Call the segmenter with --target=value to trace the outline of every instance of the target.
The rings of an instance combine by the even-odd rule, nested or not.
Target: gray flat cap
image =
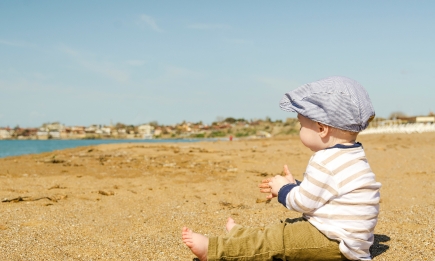
[[[375,115],[374,109],[368,94],[364,87],[354,80],[344,77],[334,76],[314,82],[305,84],[285,94],[280,102],[280,108],[285,111],[296,112],[312,120],[340,129],[355,132],[359,132],[363,130],[367,127],[369,122]]]

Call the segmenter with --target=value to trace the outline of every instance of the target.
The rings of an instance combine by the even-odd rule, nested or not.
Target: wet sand
[[[264,200],[265,196],[258,191],[257,185],[263,178],[281,173],[283,164],[288,164],[291,171],[297,179],[302,179],[302,174],[312,153],[301,144],[297,136],[287,136],[268,139],[169,144],[118,144],[83,147],[34,155],[29,155],[0,159],[0,260],[192,260],[193,256],[181,241],[181,228],[186,224],[195,231],[209,235],[223,235],[226,219],[230,216],[244,226],[258,227],[301,215],[284,209],[275,199],[269,203]],[[375,230],[375,245],[371,248],[375,260],[435,260],[435,133],[418,134],[379,134],[360,136],[358,140],[363,143],[370,164],[382,186],[381,193],[381,209],[378,225]]]

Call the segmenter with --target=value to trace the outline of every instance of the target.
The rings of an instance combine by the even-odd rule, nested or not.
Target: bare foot
[[[236,224],[234,220],[230,217],[229,217],[227,221],[226,228],[227,231],[229,232]]]
[[[185,244],[189,247],[193,254],[197,256],[198,257],[200,261],[207,261],[207,256],[209,240],[206,236],[196,233],[186,227],[183,227],[182,234],[182,239]]]

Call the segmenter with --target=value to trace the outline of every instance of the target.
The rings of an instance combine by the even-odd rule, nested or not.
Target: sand
[[[0,260],[192,260],[193,256],[181,241],[181,228],[186,224],[195,231],[211,236],[223,234],[227,217],[232,216],[238,223],[252,227],[262,227],[268,224],[301,215],[284,209],[275,199],[268,203],[256,186],[265,177],[281,173],[283,164],[287,164],[296,178],[300,180],[312,152],[302,145],[296,135],[269,139],[167,144],[123,144],[83,147],[34,155],[19,156],[0,159]],[[371,248],[375,260],[435,260],[435,133],[419,134],[393,134],[360,136],[359,141],[363,143],[370,164],[382,186],[379,222],[375,230],[375,245]]]

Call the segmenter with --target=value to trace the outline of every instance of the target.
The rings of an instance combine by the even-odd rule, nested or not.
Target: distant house
[[[26,133],[27,131],[27,136],[32,139],[36,139],[36,134],[38,130],[37,128],[27,128],[26,131],[27,129]]]
[[[46,129],[46,128],[41,127],[36,133],[36,136],[38,140],[47,140],[48,138],[49,133],[48,132]]]
[[[85,132],[85,127],[83,126],[75,126],[71,127],[71,133],[76,134],[84,134]]]
[[[35,130],[34,135],[30,135],[36,137],[36,139],[43,139],[41,140],[48,139],[60,139],[61,137],[66,138],[67,136],[67,131],[65,125],[58,122],[55,122],[51,123],[47,123],[43,124],[40,128]]]
[[[61,137],[61,132],[58,130],[50,130],[48,133],[48,137],[52,139],[60,139]]]
[[[415,122],[418,123],[434,123],[435,121],[435,116],[418,116],[417,118],[416,116]]]
[[[162,129],[160,128],[154,130],[154,135],[156,136],[160,136],[162,133]]]
[[[415,116],[413,117],[398,117],[397,120],[399,120],[403,122],[412,123],[434,123],[435,121],[435,116]]]
[[[69,132],[68,133],[68,137],[75,139],[81,139],[86,137],[85,127],[83,126],[75,126],[71,127]]]
[[[11,137],[11,135],[10,130],[2,128],[1,130],[0,128],[0,139],[10,139]]]
[[[139,135],[145,139],[151,139],[153,138],[154,128],[153,126],[146,124],[142,125],[141,124],[138,128],[138,131]]]
[[[172,134],[174,132],[173,127],[169,126],[165,126],[163,127],[162,128],[162,134]],[[157,135],[156,133],[155,135]]]
[[[188,122],[182,125],[183,132],[192,132],[192,123]]]
[[[111,134],[111,128],[109,127],[103,127],[100,129],[103,135],[110,136]]]
[[[92,133],[90,134],[95,133],[96,133],[96,132],[98,129],[96,125],[92,125],[92,126],[87,127],[83,130],[87,133]]]
[[[52,123],[44,124],[43,127],[44,127],[49,131],[62,131],[65,127],[64,125],[58,122],[56,122]]]

